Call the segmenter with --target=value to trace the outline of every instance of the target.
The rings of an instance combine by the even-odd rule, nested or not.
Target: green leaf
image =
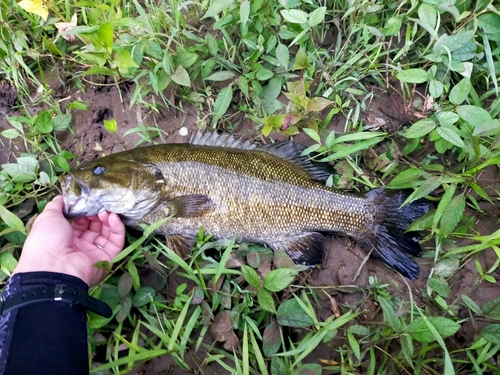
[[[280,304],[277,311],[277,319],[279,324],[284,326],[297,327],[309,327],[313,325],[313,321],[310,316],[306,313],[295,299],[290,299]]]
[[[264,287],[270,291],[274,292],[278,292],[284,289],[290,285],[299,271],[292,269],[285,269],[281,268],[281,269],[272,270],[265,276],[264,281]]]
[[[421,3],[418,10],[418,16],[421,21],[427,25],[432,29],[435,29],[437,24],[437,13],[436,9],[432,5],[425,3]]]
[[[5,130],[0,133],[1,135],[2,136],[8,139],[14,139],[22,135],[15,129],[8,129],[6,130]]]
[[[307,53],[301,46],[295,56],[295,61],[293,66],[293,70],[299,70],[308,69],[309,65],[309,62]]]
[[[261,100],[262,98],[263,106],[269,114],[268,109],[273,109],[273,104],[276,100],[279,104],[281,106],[277,108],[281,108],[282,104],[277,100],[281,92],[282,84],[282,79],[277,77],[270,80],[268,84],[263,87],[261,97],[260,95]]]
[[[500,15],[496,14],[492,12],[488,12],[484,14],[483,14],[478,17],[478,26],[487,34],[491,34],[496,35],[500,34]]]
[[[51,117],[48,111],[44,110],[41,110],[37,116],[34,123],[35,128],[38,132],[46,134],[47,133],[51,133],[54,129]]]
[[[210,17],[217,18],[214,16],[216,16],[223,11],[230,8],[234,3],[234,0],[214,0],[205,14],[202,18],[203,19]]]
[[[388,300],[381,296],[379,296],[378,301],[382,309],[384,318],[384,322],[390,326],[396,333],[402,332],[403,326],[401,320],[396,314],[395,310],[392,304]]]
[[[98,31],[98,35],[99,39],[102,43],[107,51],[110,52],[112,47],[113,39],[113,27],[111,23],[109,22],[105,22],[99,27]]]
[[[448,297],[450,293],[450,287],[448,283],[443,280],[442,279],[433,277],[429,281],[429,286],[439,295],[444,298]]]
[[[272,320],[270,324],[267,325],[264,331],[263,336],[262,343],[262,347],[264,355],[268,357],[272,356],[277,353],[281,345],[281,339],[280,326],[276,321]]]
[[[360,347],[358,342],[355,337],[351,332],[347,332],[348,340],[350,346],[356,358],[359,360],[361,359]]]
[[[475,182],[471,182],[470,185],[477,194],[484,199],[491,203],[493,203],[493,202],[486,192],[476,183]]]
[[[490,324],[490,325],[486,327],[481,331],[481,335],[488,341],[496,345],[500,345],[500,324]]]
[[[174,72],[171,77],[173,81],[179,85],[187,87],[190,87],[191,83],[190,78],[188,73],[182,65],[179,65]]]
[[[240,21],[243,27],[245,27],[248,21],[250,12],[250,2],[247,0],[243,0],[240,5]]]
[[[480,125],[481,123],[492,120],[491,116],[485,109],[472,105],[465,105],[457,107],[457,112],[460,117],[467,122],[474,126]]]
[[[75,158],[75,155],[72,153],[66,150],[62,150],[59,154],[59,156],[63,157],[65,159],[69,159],[67,160]]]
[[[437,152],[442,154],[453,147],[453,145],[449,142],[444,139],[438,135],[437,136],[438,138],[436,139],[434,144]]]
[[[498,94],[499,90],[498,85],[496,71],[497,73],[496,64],[493,58],[493,54],[491,46],[488,39],[487,35],[486,34],[482,36],[483,41],[484,53],[486,60],[488,68],[488,70],[497,94]]]
[[[274,300],[270,292],[264,288],[260,288],[257,292],[257,300],[259,305],[262,309],[271,313],[276,314],[276,309]]]
[[[227,110],[228,109],[233,97],[233,93],[232,88],[231,86],[227,86],[220,91],[216,99],[214,106],[215,121],[217,120],[225,114]]]
[[[440,238],[444,238],[452,232],[460,221],[464,213],[465,207],[465,196],[462,194],[456,196],[452,198],[451,202],[448,204],[443,213],[440,224]]]
[[[128,74],[129,70],[129,69],[138,67],[137,63],[135,62],[127,49],[123,48],[121,48],[117,53],[113,62],[116,66],[120,72],[120,74],[124,75]]]
[[[405,134],[406,138],[420,138],[428,134],[437,127],[435,121],[429,118],[425,118],[427,119],[422,119],[413,124],[410,128],[406,130]]]
[[[327,7],[319,7],[309,14],[309,18],[308,23],[310,27],[314,27],[323,22],[325,17]]]
[[[462,30],[452,35],[448,35],[444,34],[439,37],[434,46],[434,51],[443,54],[447,55],[450,51],[454,51],[460,48],[467,43],[473,40],[474,34],[474,30],[464,31]],[[460,63],[458,60],[454,63]],[[455,62],[452,60],[451,65]]]
[[[430,316],[432,317],[427,317],[428,321],[432,325],[442,338],[446,338],[451,336],[455,334],[460,328],[460,324],[450,319],[443,317],[434,317]],[[410,325],[410,333],[413,338],[418,341],[425,343],[431,343],[437,340],[436,339],[431,331],[422,317],[417,317],[419,318],[414,319]]]
[[[418,186],[417,182],[419,181],[419,177],[427,177],[428,173],[424,171],[415,167],[411,167],[404,171],[399,173],[387,186],[388,188],[395,189],[405,189]]]
[[[482,313],[486,316],[493,319],[500,319],[500,298],[496,298],[496,299],[488,301],[483,305],[482,309]]]
[[[331,155],[320,160],[322,162],[326,162],[343,158],[350,154],[365,150],[376,144],[380,142],[385,138],[382,137],[375,137],[375,138],[362,141],[352,145],[335,145],[335,149],[339,148],[340,150]],[[341,138],[339,137],[337,140]]]
[[[310,363],[308,364],[302,365],[296,368],[291,374],[292,375],[321,375],[323,370],[321,365],[316,363]]]
[[[141,287],[133,297],[132,302],[134,307],[140,307],[144,306],[153,301],[154,298],[156,294],[156,291],[151,287]]]
[[[22,220],[15,215],[2,205],[0,205],[0,217],[5,224],[10,228],[15,229],[15,230],[23,233],[26,234],[25,228],[23,223]]]
[[[472,88],[472,86],[469,78],[465,77],[467,78],[464,78],[455,85],[450,92],[449,97],[450,102],[455,105],[459,105],[465,101],[469,95],[470,92]]]
[[[235,74],[235,73],[228,71],[218,71],[205,78],[205,80],[214,81],[225,81],[234,78]]]
[[[117,123],[115,119],[110,119],[112,120],[104,120],[104,126],[107,131],[111,133],[116,133],[117,131]]]
[[[185,49],[181,47],[177,47],[176,54],[174,58],[174,64],[177,66],[181,65],[182,67],[187,69],[188,68],[194,64],[197,60],[198,59],[198,55],[194,53],[186,51]]]
[[[119,322],[120,323],[125,321],[129,315],[132,307],[132,300],[130,297],[126,296],[120,302],[121,309],[118,311],[115,317],[118,323]]]
[[[386,136],[387,134],[388,133],[380,132],[373,132],[369,131],[371,132],[359,132],[343,135],[339,137],[338,137],[334,140],[334,144],[337,144],[347,142],[376,138],[382,136]]]
[[[414,69],[410,69],[404,70],[397,74],[396,76],[400,81],[408,83],[423,83],[427,81],[430,77],[429,73],[423,70],[424,69],[415,68]]]
[[[489,136],[498,134],[500,131],[500,121],[495,119],[493,120],[486,121],[475,126],[472,136]]]
[[[436,113],[436,117],[440,125],[445,126],[450,126],[454,124],[459,120],[459,116],[454,112],[450,111],[441,111]]]
[[[441,127],[443,126],[436,128],[436,131],[441,137],[454,145],[458,147],[462,148],[466,147],[463,141],[460,137],[453,129],[454,128],[446,127]]]
[[[319,135],[315,130],[308,128],[304,128],[303,131],[311,138],[316,142],[319,143],[321,143],[321,140]]]
[[[58,155],[55,160],[56,165],[60,167],[61,169],[67,173],[71,172],[70,171],[70,168],[66,158],[62,157],[63,156]]]
[[[271,360],[271,373],[274,374],[287,374],[288,372],[288,368],[280,357],[272,357]]]
[[[288,47],[281,43],[280,42],[276,48],[276,57],[281,66],[286,70],[288,70],[290,61],[290,53]]]
[[[396,35],[398,34],[402,26],[402,18],[400,17],[390,17],[385,23],[383,30],[382,28],[383,35],[387,36],[391,36]]]
[[[458,269],[460,265],[460,261],[457,259],[449,258],[445,258],[438,262],[435,267],[435,274],[443,278],[447,278],[452,276]]]
[[[435,212],[432,225],[433,228],[436,228],[444,212],[444,211],[449,204],[455,193],[457,186],[456,184],[451,184],[446,187],[446,188],[444,193],[441,198],[439,202],[439,204]]]
[[[10,273],[14,270],[18,263],[16,259],[10,252],[6,251],[0,253],[0,265],[2,269],[2,270],[7,271]]]
[[[482,312],[478,305],[477,305],[475,301],[474,301],[469,297],[467,295],[463,294],[461,297],[465,305],[473,312],[478,315],[482,315]]]
[[[17,163],[8,163],[2,165],[3,170],[10,176],[13,178],[14,182],[24,183],[34,181],[36,178],[37,173],[38,163],[37,159],[30,157],[20,157],[17,159]]]
[[[289,10],[281,10],[282,15],[285,20],[291,23],[303,24],[308,22],[308,14],[305,12],[301,10],[295,9],[291,9]]]
[[[88,313],[88,322],[87,324],[90,329],[97,330],[107,325],[121,309],[121,305],[117,305],[112,308],[112,316],[108,318],[98,315],[94,313]]]
[[[256,271],[253,268],[246,265],[242,265],[241,267],[241,271],[245,280],[252,286],[255,288],[261,288],[261,283],[260,278]]]
[[[274,73],[270,70],[264,68],[260,68],[256,73],[256,79],[260,81],[265,81],[271,79],[274,75]]]
[[[432,79],[429,83],[429,94],[435,98],[439,98],[442,94],[444,90],[444,88],[443,84],[439,81],[435,79]]]
[[[461,61],[462,62],[470,60],[474,58],[476,54],[477,47],[475,42],[471,41],[470,41],[466,43],[461,47],[452,52],[452,58],[455,60]]]
[[[117,289],[119,297],[122,298],[128,295],[128,293],[132,290],[133,282],[132,276],[127,272],[124,272],[120,277],[118,281]]]
[[[61,114],[57,115],[53,118],[52,119],[53,127],[55,131],[63,131],[67,130],[71,123],[72,116],[69,112],[68,114]]]
[[[306,113],[315,112],[319,112],[326,108],[328,106],[332,104],[334,104],[334,102],[325,98],[321,97],[315,97],[310,99],[309,99],[306,110]],[[364,134],[362,133],[354,133],[357,134]]]
[[[427,179],[423,181],[421,185],[406,199],[403,205],[408,204],[414,201],[426,196],[439,187],[443,182],[442,178],[434,176],[432,176]]]

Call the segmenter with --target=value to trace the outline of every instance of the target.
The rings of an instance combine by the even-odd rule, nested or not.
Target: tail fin
[[[422,256],[422,250],[418,241],[420,235],[416,232],[406,232],[407,228],[413,221],[429,211],[431,207],[431,203],[424,199],[415,201],[400,208],[401,204],[406,200],[410,193],[404,190],[388,190],[381,188],[369,192],[366,197],[372,202],[375,212],[375,216],[373,226],[373,236],[366,238],[359,239],[357,242],[367,249],[373,249],[376,256],[389,266],[399,272],[404,276],[412,280],[416,280],[419,275],[419,265],[409,258],[405,253],[415,256]]]

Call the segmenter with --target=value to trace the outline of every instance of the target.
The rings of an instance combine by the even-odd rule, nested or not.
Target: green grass
[[[409,284],[405,300],[388,292],[390,286],[373,277],[362,287],[313,287],[284,253],[226,240],[214,241],[200,233],[192,258],[184,260],[146,232],[142,238],[129,238],[130,246],[117,258],[113,273],[92,293],[111,304],[115,315],[109,320],[91,314],[89,322],[92,351],[99,353],[95,374],[126,373],[139,363],[168,353],[180,368],[202,374],[204,367],[214,363],[234,374],[321,374],[322,370],[345,374],[498,374],[500,342],[500,298],[480,305],[466,294],[476,287],[494,286],[499,276],[500,242],[498,233],[478,233],[477,218],[500,200],[493,183],[481,179],[482,174],[497,170],[500,163],[500,104],[498,82],[500,67],[500,7],[494,1],[327,1],[217,0],[201,2],[167,0],[151,1],[48,1],[46,20],[19,7],[13,0],[0,2],[0,78],[18,92],[17,114],[7,118],[9,127],[0,133],[9,140],[15,157],[0,170],[0,277],[4,282],[16,264],[31,218],[15,215],[30,200],[42,209],[60,173],[69,172],[69,162],[80,159],[61,145],[57,135],[70,129],[74,110],[86,110],[85,102],[62,103],[49,86],[47,77],[61,81],[70,90],[82,89],[105,78],[117,87],[126,82],[133,82],[129,111],[140,105],[152,113],[174,106],[172,93],[179,111],[190,105],[195,108],[203,125],[232,131],[234,117],[252,120],[255,132],[273,137],[278,133],[293,135],[305,132],[314,144],[306,151],[322,162],[331,162],[338,172],[327,183],[360,191],[380,186],[414,190],[407,202],[432,195],[437,208],[413,224],[414,229],[423,230],[427,241],[426,259],[433,265],[417,300]],[[402,127],[373,129],[363,116],[377,95],[373,88],[401,93],[415,122]],[[363,304],[341,305],[326,318],[320,318],[325,302],[356,291],[377,310],[376,319],[366,318]],[[162,141],[165,130],[148,123],[128,131],[141,134],[141,142]],[[453,277],[469,265],[475,280],[465,292],[453,289]],[[329,132],[326,127],[338,115],[347,119],[342,133]],[[56,23],[68,21],[77,13],[78,26],[58,34]],[[477,257],[492,249],[498,255],[486,266]],[[221,342],[211,346],[206,339],[214,326]],[[198,366],[187,360],[195,351],[206,353]],[[314,352],[326,349],[332,355],[319,361]],[[109,132],[121,125],[111,120],[104,125]],[[476,336],[464,336],[465,327],[475,327]],[[148,283],[143,280],[146,272],[154,275]],[[168,285],[174,274],[177,286]],[[266,263],[272,270],[263,276]]]

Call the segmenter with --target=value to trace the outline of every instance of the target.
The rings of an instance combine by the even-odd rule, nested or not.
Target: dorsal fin
[[[233,148],[245,150],[257,150],[266,152],[289,161],[299,166],[307,172],[313,180],[322,181],[326,180],[332,173],[331,169],[327,163],[318,163],[313,161],[307,156],[300,155],[307,147],[293,142],[282,142],[265,145],[256,145],[244,140],[235,138],[233,135],[227,133],[217,134],[216,132],[208,131],[203,132],[197,131],[191,138],[189,143],[196,145],[213,146]]]
[[[232,135],[228,133],[224,133],[220,134],[211,131],[207,131],[203,132],[197,131],[190,139],[189,143],[196,145],[214,146],[234,148],[247,150],[251,150],[256,148],[256,144],[251,144],[248,140],[238,139]]]
[[[269,153],[282,158],[288,160],[301,167],[309,173],[312,179],[319,181],[325,181],[333,172],[329,169],[331,169],[327,163],[320,163],[312,161],[308,156],[301,156],[302,152],[306,149],[306,146],[289,141],[290,142],[283,142],[259,146],[256,148],[259,150],[265,151]]]

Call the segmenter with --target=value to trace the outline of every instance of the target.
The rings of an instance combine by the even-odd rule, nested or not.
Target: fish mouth
[[[85,217],[93,216],[105,210],[103,206],[99,202],[94,199],[91,199],[89,192],[90,189],[83,184],[78,180],[69,175],[59,176],[59,179],[61,187],[64,204],[63,214],[69,220]]]

